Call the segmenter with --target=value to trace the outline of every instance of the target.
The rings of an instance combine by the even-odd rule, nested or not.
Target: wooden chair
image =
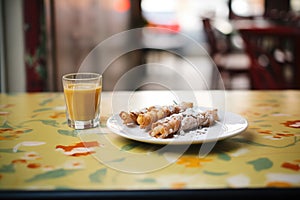
[[[299,44],[300,30],[292,29],[285,27],[273,26],[275,27],[263,28],[260,27],[256,28],[248,28],[240,29],[239,31],[245,43],[245,48],[251,59],[251,67],[250,71],[253,87],[253,89],[300,89],[299,81],[300,77],[299,63],[295,63],[296,57],[300,56],[295,50]]]
[[[219,71],[225,85],[225,89],[234,89],[232,82],[236,76],[244,75],[248,80],[250,80],[249,76],[249,72],[250,60],[247,54],[242,50],[237,50],[230,48],[230,44],[226,38],[221,38],[225,36],[219,35],[218,37],[216,29],[212,25],[210,18],[202,18],[203,28],[207,41],[209,45],[209,52],[210,56],[216,65]],[[213,82],[217,81],[213,77]]]

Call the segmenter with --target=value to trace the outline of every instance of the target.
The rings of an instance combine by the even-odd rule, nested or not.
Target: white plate
[[[153,137],[149,135],[149,131],[142,129],[137,126],[129,127],[123,124],[122,119],[116,113],[107,120],[107,126],[110,130],[116,134],[125,138],[147,143],[158,144],[197,144],[207,142],[214,142],[228,138],[234,136],[243,132],[248,127],[248,123],[246,119],[239,115],[234,113],[228,112],[222,112],[218,111],[218,113],[220,120],[213,125],[209,127],[195,130],[188,131],[184,133],[180,134],[175,134],[173,138],[162,139]],[[207,110],[207,108],[200,107],[201,110]]]

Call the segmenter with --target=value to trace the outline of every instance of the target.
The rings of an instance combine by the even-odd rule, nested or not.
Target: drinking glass
[[[85,129],[97,127],[100,123],[100,109],[102,86],[102,75],[95,73],[70,73],[72,74],[67,74],[62,77],[63,86],[64,90],[64,95],[66,106],[66,115],[68,126],[72,128],[79,129]]]

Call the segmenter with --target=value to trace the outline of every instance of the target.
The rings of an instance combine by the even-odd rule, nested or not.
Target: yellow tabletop
[[[296,188],[300,186],[300,91],[289,90],[287,91],[227,91],[223,93],[218,91],[195,92],[195,96],[191,97],[187,95],[186,99],[195,99],[198,105],[220,107],[228,112],[233,112],[245,118],[249,124],[247,130],[235,136],[217,142],[206,156],[198,155],[202,144],[190,145],[183,155],[174,160],[174,154],[180,146],[175,146],[173,150],[163,151],[156,151],[163,146],[138,142],[123,138],[111,132],[106,126],[106,120],[121,109],[139,108],[146,105],[159,103],[163,104],[174,101],[174,93],[158,91],[124,92],[103,92],[101,106],[101,127],[84,134],[68,127],[66,123],[64,98],[62,93],[22,93],[0,94],[0,190],[7,190],[91,190],[190,189],[241,188],[270,188],[274,187],[287,188]],[[158,164],[153,168],[146,168],[160,159],[165,160],[162,165]],[[141,170],[145,166],[145,171]]]

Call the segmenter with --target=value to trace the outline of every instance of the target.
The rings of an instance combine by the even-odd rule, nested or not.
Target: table
[[[109,163],[103,163],[94,156],[106,147],[92,135],[84,140],[78,136],[78,132],[66,126],[64,99],[62,93],[22,93],[0,94],[0,195],[5,199],[62,198],[66,199],[89,198],[95,197],[108,199],[121,198],[142,198],[147,199],[160,197],[203,198],[228,197],[277,197],[281,195],[285,198],[299,194],[300,180],[300,90],[270,91],[217,91],[193,91],[198,106],[219,106],[226,111],[238,114],[246,118],[249,123],[247,130],[236,136],[217,142],[211,151],[205,157],[197,155],[202,144],[192,145],[176,160],[169,159],[170,164],[151,171],[138,173],[126,172],[110,167]],[[132,156],[140,154],[148,155],[151,161],[151,152],[160,146],[137,142],[121,138],[108,130],[106,126],[106,120],[115,112],[114,108],[132,103],[133,95],[140,102],[148,103],[165,102],[172,99],[176,93],[167,91],[140,91],[135,93],[129,92],[103,92],[101,107],[101,129],[110,138],[113,145],[120,152],[124,152]],[[118,163],[122,166],[132,166],[146,164],[139,161],[128,163],[129,157],[120,157],[116,160],[112,154],[111,163]],[[168,152],[165,158],[171,158],[172,152]],[[130,106],[138,107],[144,104],[137,103]],[[218,97],[213,105],[212,98]]]

